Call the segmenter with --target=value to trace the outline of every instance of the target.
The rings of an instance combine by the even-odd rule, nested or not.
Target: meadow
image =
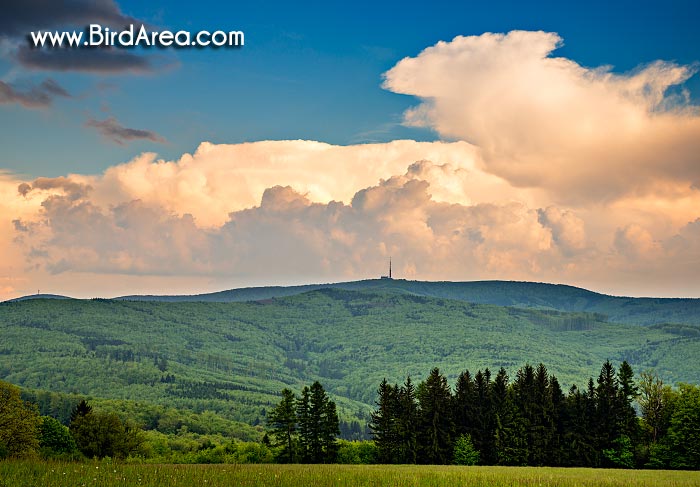
[[[622,470],[531,467],[479,467],[384,465],[364,466],[334,465],[145,465],[104,462],[70,463],[23,460],[8,460],[0,462],[0,487],[40,486],[47,487],[72,486],[88,486],[103,487],[136,485],[146,487],[174,486],[267,486],[280,487],[317,486],[386,486],[409,487],[419,486],[442,487],[464,486],[487,487],[514,486],[563,487],[572,486],[609,487],[642,486],[665,487],[700,486],[700,472],[648,470]]]

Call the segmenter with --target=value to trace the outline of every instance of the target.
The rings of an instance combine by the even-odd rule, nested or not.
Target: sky
[[[385,273],[391,256],[395,278],[462,281],[492,279],[564,283],[616,295],[700,297],[700,41],[700,6],[694,1],[640,2],[328,2],[278,3],[7,0],[0,24],[0,273],[0,300],[41,292],[83,297],[207,292],[242,286],[299,284],[373,278]],[[27,36],[34,30],[80,30],[94,23],[118,29],[132,23],[157,31],[238,30],[246,35],[241,48],[30,49]]]

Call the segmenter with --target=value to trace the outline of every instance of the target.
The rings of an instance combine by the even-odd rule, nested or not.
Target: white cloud
[[[427,48],[414,58],[405,58],[385,74],[385,87],[390,90],[419,97],[422,103],[404,114],[407,123],[432,127],[442,136],[469,141],[481,149],[486,170],[502,177],[517,186],[546,189],[558,202],[583,205],[615,199],[632,194],[654,194],[659,181],[687,192],[700,181],[700,110],[676,96],[665,97],[668,89],[687,80],[695,71],[691,67],[658,61],[626,74],[615,74],[608,68],[588,69],[567,58],[550,56],[563,40],[555,33],[515,31],[509,33],[462,37]]]

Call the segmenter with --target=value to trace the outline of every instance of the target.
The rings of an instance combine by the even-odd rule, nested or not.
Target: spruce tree
[[[329,399],[322,385],[317,380],[312,386],[303,388],[301,397],[297,402],[297,421],[299,425],[299,442],[303,461],[309,463],[330,463],[335,461],[337,452],[337,436],[339,432],[339,422],[335,403]]]
[[[417,460],[418,451],[417,426],[419,418],[419,414],[415,388],[409,376],[399,390],[398,395],[398,419],[397,430],[398,454],[396,459],[398,463],[409,464],[414,464]]]
[[[474,382],[468,369],[459,375],[455,386],[454,405],[454,417],[456,434],[473,436],[476,428],[475,424],[477,405],[477,400]]]
[[[418,434],[420,447],[419,462],[426,464],[447,464],[452,462],[453,456],[453,446],[454,424],[452,412],[452,395],[446,379],[440,372],[438,368],[434,368],[427,379],[418,387],[418,397],[420,408],[420,426]]]
[[[619,369],[618,376],[619,388],[618,401],[619,399],[620,429],[621,435],[629,437],[634,446],[637,442],[640,434],[639,425],[635,409],[632,404],[639,395],[639,390],[634,381],[634,374],[632,369],[627,361],[623,361]]]
[[[535,385],[534,370],[531,365],[527,364],[518,371],[513,386],[515,404],[522,423],[522,427],[526,433],[525,438],[525,446],[527,462],[531,462],[533,455],[533,436],[536,411],[535,410]]]
[[[555,466],[561,466],[563,457],[563,447],[562,438],[565,432],[564,417],[565,401],[565,397],[562,391],[557,378],[553,374],[550,378],[550,391],[552,407],[553,434],[551,440],[549,452],[549,464]]]
[[[299,438],[299,457],[302,462],[309,463],[312,461],[311,454],[312,432],[310,412],[310,389],[306,385],[302,390],[301,395],[297,401],[296,410]]]
[[[535,371],[532,409],[531,424],[530,464],[536,466],[551,465],[551,445],[554,435],[553,407],[548,372],[544,364],[540,363]]]
[[[395,463],[395,458],[398,447],[397,427],[398,419],[398,400],[396,387],[391,386],[384,377],[377,391],[378,397],[376,402],[377,408],[371,415],[370,427],[374,441],[378,451],[378,461],[381,463]]]
[[[296,409],[297,401],[295,394],[289,389],[285,388],[282,392],[282,399],[278,405],[269,412],[268,417],[268,425],[272,427],[271,433],[276,438],[272,446],[281,448],[277,458],[280,463],[293,463],[298,461],[297,446],[297,413]]]
[[[473,439],[475,446],[481,453],[481,461],[487,464],[494,464],[497,460],[495,453],[494,443],[495,437],[495,418],[491,396],[492,388],[490,371],[487,367],[483,373],[479,370],[475,376],[475,390],[477,402],[476,413],[476,426]]]
[[[620,436],[619,405],[619,391],[617,375],[614,367],[608,359],[603,365],[597,380],[596,397],[597,448],[599,452],[610,449],[614,447],[614,441]]]

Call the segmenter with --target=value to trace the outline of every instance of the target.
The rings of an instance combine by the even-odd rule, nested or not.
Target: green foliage
[[[668,435],[669,444],[673,453],[670,464],[671,468],[679,468],[700,469],[700,387],[695,385],[681,384],[679,393],[674,405],[674,409],[671,419]]]
[[[468,370],[460,373],[453,396],[446,379],[436,367],[418,387],[416,419],[409,425],[420,446],[415,462],[429,464],[464,463],[491,465],[571,466],[633,468],[637,463],[642,464],[651,447],[640,438],[637,418],[630,422],[629,416],[637,391],[632,368],[625,362],[621,363],[619,376],[611,363],[607,360],[601,368],[596,387],[591,377],[584,393],[574,386],[564,395],[555,376],[549,374],[542,362],[535,368],[527,364],[517,371],[516,378],[511,385],[505,368],[500,369],[494,381],[488,368],[472,376]],[[383,463],[397,462],[402,443],[399,439],[399,426],[404,410],[400,401],[403,389],[384,380],[379,384],[377,406],[370,425],[373,432],[379,461]],[[682,441],[694,442],[696,430],[692,422],[693,401],[689,400],[682,419],[674,421],[681,413],[675,408],[670,424],[683,424]],[[684,387],[687,398],[693,397],[695,389]],[[692,468],[693,464],[687,462],[677,467]],[[667,451],[673,455],[677,454],[678,446]]]
[[[77,446],[68,428],[55,419],[49,416],[42,416],[39,428],[39,444],[43,457],[50,457],[64,455],[71,455],[77,451]]]
[[[564,330],[585,329],[603,318],[611,321],[639,325],[658,324],[662,326],[677,327],[681,324],[697,325],[700,312],[700,300],[683,298],[634,298],[609,296],[570,286],[528,282],[497,281],[455,282],[427,282],[394,279],[390,280],[369,280],[331,284],[275,287],[244,288],[194,296],[132,296],[127,299],[151,301],[180,302],[195,301],[220,303],[269,300],[274,298],[287,297],[328,288],[341,290],[379,292],[464,301],[472,303],[528,308],[544,312],[539,315],[544,325]],[[691,326],[683,329],[695,337],[699,334],[700,328]],[[561,321],[555,319],[550,322],[550,317],[559,315],[554,310],[567,313]]]
[[[282,390],[282,399],[278,405],[272,409],[268,415],[268,425],[272,428],[271,433],[275,439],[273,446],[279,447],[279,452],[276,457],[277,461],[281,463],[294,463],[298,461],[297,430],[297,418],[296,409],[297,399],[293,392],[286,388]]]
[[[39,446],[38,431],[41,420],[34,405],[21,401],[19,388],[4,381],[0,381],[0,457],[31,454],[37,451]]]
[[[246,303],[47,300],[40,299],[0,304],[0,377],[23,387],[23,399],[37,403],[41,414],[53,416],[66,425],[73,405],[86,397],[101,411],[116,413],[122,421],[130,419],[141,428],[176,437],[221,435],[246,441],[260,440],[271,409],[278,402],[278,391],[321,381],[332,395],[345,438],[365,438],[376,385],[385,377],[392,384],[410,376],[425,376],[438,363],[445,378],[453,382],[466,367],[484,370],[484,366],[511,367],[547,356],[548,367],[567,388],[584,382],[592,367],[608,358],[620,362],[626,359],[633,368],[655,368],[665,382],[695,381],[700,374],[700,337],[693,330],[698,324],[695,300],[639,300],[606,297],[573,288],[522,283],[421,283],[396,280],[389,282],[348,283],[347,289],[320,289],[305,294]],[[532,441],[542,442],[548,453],[537,461],[600,464],[599,452],[625,433],[635,444],[650,444],[645,431],[634,433],[630,410],[619,411],[620,398],[613,399],[613,434],[591,440],[586,435],[600,399],[581,393],[581,416],[554,413],[556,395],[541,405],[562,421],[574,424],[565,438],[557,433],[563,427],[549,419],[532,430],[528,411],[515,409],[512,396],[496,393],[483,372],[479,389],[488,400],[469,413],[474,420],[454,435],[469,434],[487,462],[513,465],[531,461],[529,447]],[[395,428],[400,441],[394,461],[415,462],[418,441],[406,425],[418,421],[408,413]],[[570,459],[557,459],[561,443],[576,444],[576,454]],[[465,302],[469,300],[519,306],[514,308]],[[399,407],[411,411],[411,400]],[[625,389],[620,368],[619,387]],[[662,323],[666,325],[638,326],[645,323]],[[463,414],[452,406],[452,415]]]
[[[337,463],[342,464],[366,464],[364,465],[375,464],[378,462],[378,452],[375,442],[369,441],[347,441],[341,440],[339,443],[339,447],[337,457]]]
[[[451,392],[446,379],[437,368],[434,368],[426,380],[420,384],[417,390],[419,405],[418,424],[419,462],[429,464],[443,464],[450,463],[453,455],[453,446],[455,426],[453,416]]]
[[[475,449],[470,435],[465,435],[463,434],[458,437],[454,445],[454,464],[461,465],[472,466],[478,464],[480,457],[479,451]]]
[[[602,453],[605,459],[614,466],[620,468],[634,468],[634,459],[632,442],[628,436],[621,436],[612,441],[612,448],[604,449]]]
[[[125,458],[131,454],[136,453],[143,442],[142,432],[136,426],[129,422],[123,422],[116,414],[89,410],[83,414],[76,414],[70,425],[70,431],[79,450],[88,458],[101,458],[105,457],[120,458]]]
[[[300,459],[306,463],[335,463],[338,449],[337,436],[339,432],[339,422],[335,404],[329,397],[320,383],[316,380],[311,387],[303,388],[301,398],[297,403],[297,421],[299,429]]]

